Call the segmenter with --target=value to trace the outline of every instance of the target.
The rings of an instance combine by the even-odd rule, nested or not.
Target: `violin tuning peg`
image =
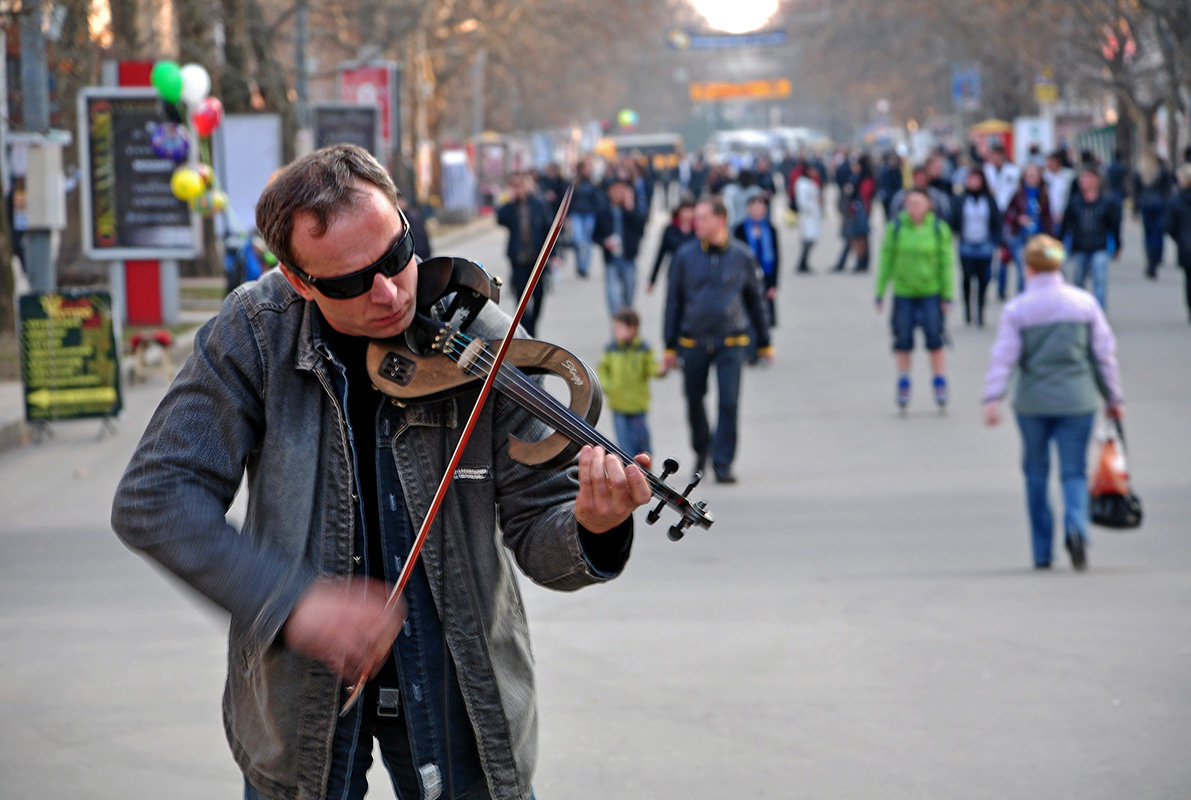
[[[663,500],[654,508],[648,513],[646,519],[648,524],[655,524],[658,520],[665,505],[665,501]]]
[[[703,475],[702,471],[698,471],[694,473],[691,481],[683,492],[683,496],[686,496],[699,484],[702,479]]]
[[[663,481],[671,474],[677,471],[679,466],[677,461],[671,458],[667,458],[663,463],[663,470],[659,480]]]
[[[672,541],[676,542],[682,539],[684,535],[683,524],[677,524],[672,526],[671,526],[668,532],[668,538]]]

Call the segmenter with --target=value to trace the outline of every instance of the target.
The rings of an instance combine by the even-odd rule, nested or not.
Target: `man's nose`
[[[378,272],[374,277],[372,287],[369,295],[371,300],[378,304],[384,304],[391,303],[395,298],[397,294],[397,288],[394,282],[394,278],[388,277]]]

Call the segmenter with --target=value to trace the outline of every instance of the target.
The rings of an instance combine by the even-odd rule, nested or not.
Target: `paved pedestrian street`
[[[1122,534],[1094,527],[1087,573],[1073,573],[1060,544],[1054,570],[1036,573],[1031,564],[1017,430],[1011,418],[992,430],[981,423],[980,386],[995,331],[949,321],[951,405],[943,415],[934,408],[924,353],[915,353],[913,398],[905,418],[896,413],[887,316],[873,310],[873,275],[831,274],[839,238],[827,234],[812,255],[815,275],[795,276],[796,231],[784,227],[775,365],[746,370],[736,486],[704,482],[694,490],[717,520],[674,544],[665,537],[670,514],[650,528],[639,511],[634,555],[620,580],[570,595],[524,586],[537,664],[541,741],[535,792],[539,800],[619,798],[1029,798],[1103,800],[1185,797],[1191,776],[1185,752],[1191,724],[1191,335],[1171,255],[1157,282],[1144,279],[1139,228],[1129,226],[1124,257],[1111,268],[1108,315],[1118,337],[1131,471],[1147,515],[1141,530]],[[226,747],[220,716],[227,625],[223,615],[121,546],[108,523],[112,492],[165,384],[158,378],[128,388],[118,434],[99,440],[97,422],[61,423],[44,442],[0,454],[0,797],[209,800],[242,796],[242,781]],[[588,280],[578,279],[568,252],[546,299],[538,333],[594,364],[609,336],[599,257]],[[679,375],[656,382],[650,419],[657,459],[674,456],[683,466],[671,480],[681,491],[692,466]],[[507,276],[503,232],[485,226],[453,250]],[[639,299],[643,335],[659,349],[664,284]],[[651,263],[662,221],[655,214],[639,259],[639,286]],[[372,797],[393,797],[382,770],[374,768]]]

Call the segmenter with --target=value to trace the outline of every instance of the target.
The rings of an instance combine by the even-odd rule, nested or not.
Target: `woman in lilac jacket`
[[[1032,535],[1034,566],[1040,570],[1051,567],[1054,522],[1047,495],[1051,440],[1055,442],[1059,455],[1061,485],[1065,509],[1063,520],[1065,543],[1075,569],[1085,570],[1089,520],[1086,456],[1093,422],[1102,395],[1109,415],[1118,419],[1124,414],[1115,353],[1115,339],[1101,307],[1090,293],[1065,283],[1060,269],[1066,257],[1061,243],[1044,234],[1031,239],[1025,249],[1027,282],[1025,292],[1005,305],[984,384],[984,417],[988,426],[1000,422],[1000,403],[1013,373],[1017,373],[1014,408],[1022,438],[1026,497]]]

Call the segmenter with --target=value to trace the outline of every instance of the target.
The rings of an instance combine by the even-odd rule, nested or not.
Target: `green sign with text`
[[[122,408],[119,362],[110,295],[106,292],[85,292],[23,294],[19,299],[21,361],[27,422],[38,422],[93,417],[109,417],[118,414]]]

